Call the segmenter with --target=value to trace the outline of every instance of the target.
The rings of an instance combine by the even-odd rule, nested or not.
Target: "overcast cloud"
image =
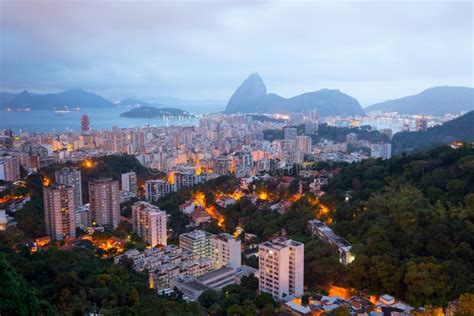
[[[216,1],[193,1],[173,3],[166,1],[18,1],[0,0],[0,90],[7,91],[29,90],[39,92],[52,92],[73,88],[83,88],[111,98],[154,96],[172,96],[190,99],[228,99],[237,86],[253,71],[261,74],[269,91],[288,96],[324,88],[336,88],[357,98],[363,106],[388,99],[416,93],[428,87],[440,85],[473,86],[473,5],[471,1],[370,1],[326,1],[320,2],[298,1],[238,2]]]

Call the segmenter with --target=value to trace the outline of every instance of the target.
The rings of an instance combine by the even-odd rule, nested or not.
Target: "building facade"
[[[76,209],[82,205],[82,192],[81,175],[81,171],[77,168],[72,168],[66,167],[55,171],[55,182],[62,185],[74,187],[74,200]]]
[[[239,268],[241,265],[241,241],[236,239],[231,235],[227,233],[223,233],[216,236],[211,239],[211,247],[212,249],[211,258],[215,263],[216,270],[228,265],[234,268]]]
[[[60,185],[53,185],[52,187],[43,187],[43,198],[46,234],[54,240],[63,240],[67,238],[76,236],[75,232],[76,228],[75,214],[74,193],[73,187]]]
[[[121,174],[121,190],[123,191],[130,192],[133,197],[136,197],[138,192],[137,177],[136,173],[133,171],[132,171],[125,173]]]
[[[259,290],[270,294],[276,299],[281,299],[289,295],[299,296],[303,294],[304,274],[304,244],[292,240],[288,240],[280,237],[263,243],[259,245]]]
[[[157,207],[147,202],[136,202],[132,207],[132,221],[133,231],[143,238],[143,240],[153,247],[158,245],[167,246],[167,218],[166,213]]]
[[[212,258],[212,250],[211,241],[216,235],[200,230],[196,230],[191,232],[182,234],[179,237],[179,246],[184,249],[200,257]]]
[[[93,225],[102,226],[108,225],[116,228],[119,222],[120,212],[120,197],[119,182],[109,178],[105,178],[101,179],[97,179],[89,182],[89,196],[91,220]]]

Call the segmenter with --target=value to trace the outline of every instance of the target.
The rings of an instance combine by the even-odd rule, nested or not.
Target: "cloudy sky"
[[[214,99],[227,100],[235,89],[250,73],[257,72],[263,77],[269,91],[288,96],[324,88],[335,88],[356,97],[363,106],[387,99],[416,93],[428,87],[439,85],[473,86],[473,5],[471,1],[319,1],[266,1],[262,2],[210,1],[100,1],[86,0],[82,1],[0,0],[0,90],[50,92],[73,88],[82,88],[113,98],[157,96],[171,96],[192,99]]]

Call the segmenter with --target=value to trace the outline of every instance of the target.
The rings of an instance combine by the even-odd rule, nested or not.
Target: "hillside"
[[[388,293],[399,297],[415,306],[434,304],[442,307],[450,300],[473,291],[474,277],[473,265],[474,261],[474,193],[474,149],[469,144],[463,148],[455,150],[445,146],[427,152],[384,160],[368,160],[343,167],[343,172],[333,179],[324,189],[326,193],[322,201],[333,206],[333,228],[352,243],[356,253],[355,261],[348,267],[346,278],[347,285],[379,293]],[[346,200],[346,192],[351,192],[350,200]]]
[[[394,153],[398,153],[416,150],[421,150],[438,146],[448,144],[454,141],[461,141],[470,142],[474,141],[474,110],[464,115],[453,120],[447,122],[442,125],[433,127],[426,131],[414,132],[401,132],[395,134],[392,140],[392,149]]]
[[[140,106],[124,113],[120,114],[121,117],[134,118],[151,118],[174,117],[190,117],[193,116],[189,113],[180,109],[172,108],[158,108],[151,106]]]
[[[27,91],[26,90],[18,94],[11,95],[3,94],[2,93],[1,108],[10,108],[15,109],[30,108],[33,110],[51,110],[77,107],[84,108],[109,107],[114,107],[113,103],[98,95],[79,89],[75,90],[69,90],[58,93],[42,94],[34,94]]]
[[[393,100],[389,100],[384,102],[375,104],[366,108],[365,107],[366,112],[374,111],[391,112],[398,112],[404,114],[421,114],[442,116],[447,113],[458,113],[464,111],[470,111],[474,110],[474,89],[467,87],[452,87],[444,86],[442,87],[435,87],[425,90],[421,93]]]
[[[325,89],[306,93],[289,98],[285,98],[273,93],[268,93],[265,85],[261,77],[256,73],[249,76],[238,88],[231,97],[228,102],[225,112],[230,113],[293,113],[297,112],[310,113],[317,110],[323,116],[329,116],[333,115],[348,116],[363,115],[364,111],[357,100],[337,90],[333,90]]]

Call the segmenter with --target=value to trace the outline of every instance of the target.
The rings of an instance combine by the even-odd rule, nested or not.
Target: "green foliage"
[[[4,268],[5,264],[4,255],[0,255],[0,271],[5,274],[4,278],[15,280],[7,287],[1,287],[0,291],[17,292],[16,299],[22,302],[22,308],[18,307],[19,311],[25,310],[24,315],[37,313],[28,313],[27,310],[32,308],[53,311],[49,314],[81,315],[88,311],[94,311],[109,315],[157,315],[166,314],[201,315],[202,311],[200,307],[194,304],[188,305],[182,302],[161,298],[152,290],[148,288],[148,275],[139,273],[127,268],[125,264],[115,265],[109,261],[101,260],[95,257],[91,250],[81,249],[70,251],[62,251],[53,248],[47,251],[22,256],[10,251],[7,255],[7,259],[20,275],[26,280],[30,287],[23,281],[17,281],[21,276],[15,275],[11,268]],[[9,304],[0,303],[0,308],[11,308]],[[42,300],[38,308],[38,303],[33,292]],[[11,299],[11,304],[18,304]]]
[[[397,296],[416,306],[427,305],[446,305],[449,300],[456,298],[463,293],[473,291],[474,275],[472,268],[474,264],[474,227],[473,223],[474,213],[474,173],[465,173],[464,169],[469,169],[474,153],[472,147],[466,146],[461,149],[455,150],[445,147],[425,153],[382,161],[370,160],[348,166],[324,189],[327,193],[323,200],[334,202],[337,210],[334,215],[335,223],[334,227],[335,231],[353,243],[356,259],[348,268],[346,282],[358,289],[369,289],[376,293],[386,292]],[[344,198],[347,191],[353,192],[350,201],[346,202]]]
[[[11,265],[7,262],[3,253],[0,253],[0,279],[2,284],[0,287],[0,315],[36,315],[39,311],[38,300],[34,293],[28,287],[22,276],[15,272]]]

